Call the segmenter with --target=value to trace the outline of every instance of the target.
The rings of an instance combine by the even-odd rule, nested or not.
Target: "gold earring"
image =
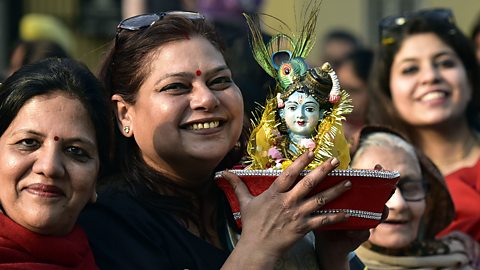
[[[125,126],[123,129],[126,134],[128,134],[130,131],[130,127],[129,126]]]

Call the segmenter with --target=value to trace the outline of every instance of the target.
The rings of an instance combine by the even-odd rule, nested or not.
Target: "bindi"
[[[195,76],[200,76],[202,74],[201,70],[197,69],[195,73],[197,75]]]
[[[57,141],[59,140],[59,137],[58,136],[54,136],[54,140]]]

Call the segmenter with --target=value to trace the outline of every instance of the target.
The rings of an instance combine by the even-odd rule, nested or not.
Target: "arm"
[[[331,171],[338,165],[338,159],[330,159],[296,183],[296,179],[300,173],[313,159],[313,152],[301,156],[273,182],[269,189],[256,197],[251,196],[246,187],[240,179],[231,173],[225,172],[224,176],[233,187],[240,202],[243,228],[241,237],[237,245],[221,269],[273,269],[276,262],[284,252],[307,233],[325,225],[330,225],[343,221],[347,218],[344,213],[324,215],[310,215],[314,211],[319,209],[327,203],[337,197],[350,188],[350,182],[345,181],[323,192],[311,197],[308,196],[309,192]]]
[[[348,231],[340,230],[338,231],[316,231],[315,234],[316,239],[315,246],[319,262],[321,269],[344,270],[348,270],[349,268],[348,254],[356,249],[359,245],[367,240],[370,234],[368,230]]]

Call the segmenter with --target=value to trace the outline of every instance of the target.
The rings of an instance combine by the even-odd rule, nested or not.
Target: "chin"
[[[409,237],[397,236],[399,237],[389,237],[388,240],[385,236],[382,240],[377,242],[371,241],[374,244],[385,248],[392,249],[400,249],[408,246],[408,245],[414,240]]]

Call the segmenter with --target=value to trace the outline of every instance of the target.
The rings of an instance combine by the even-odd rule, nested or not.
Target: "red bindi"
[[[197,69],[196,71],[196,75],[199,76],[202,74],[201,70]]]
[[[58,136],[54,136],[54,140],[57,141],[59,140],[59,137]]]

